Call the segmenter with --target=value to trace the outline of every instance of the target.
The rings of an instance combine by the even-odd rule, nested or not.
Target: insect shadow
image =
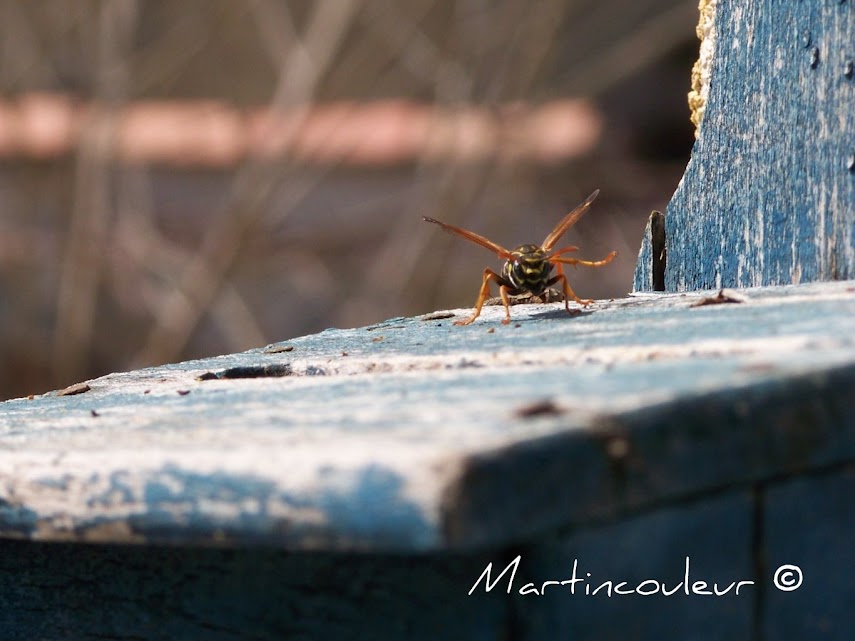
[[[531,318],[539,320],[546,319],[570,319],[570,320],[582,318],[586,316],[594,314],[594,310],[584,309],[572,309],[568,312],[559,308],[560,309],[550,309],[536,312],[531,314]]]

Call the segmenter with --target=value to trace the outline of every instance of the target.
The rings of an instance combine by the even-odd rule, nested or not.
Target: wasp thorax
[[[536,295],[541,294],[546,288],[553,265],[548,262],[546,253],[540,246],[529,244],[520,246],[510,253],[514,257],[505,263],[501,275],[517,290],[530,292]]]

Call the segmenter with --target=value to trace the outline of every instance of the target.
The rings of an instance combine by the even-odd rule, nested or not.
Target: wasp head
[[[509,259],[503,267],[502,276],[517,290],[523,292],[530,292],[535,295],[539,295],[546,289],[553,266],[548,260],[547,254],[539,245],[527,244],[518,247],[511,252],[513,258]]]

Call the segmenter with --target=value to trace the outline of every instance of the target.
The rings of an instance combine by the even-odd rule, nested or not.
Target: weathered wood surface
[[[345,554],[321,552],[295,553],[264,547],[237,550],[203,547],[96,545],[0,540],[0,637],[5,641],[56,641],[153,640],[172,641],[321,640],[496,641],[507,637],[510,603],[505,594],[467,595],[467,590],[489,560],[497,561],[499,557],[448,555],[420,556]]]
[[[500,325],[501,307],[486,308],[483,318],[470,327],[453,327],[450,318],[397,318],[366,329],[330,330],[250,352],[106,376],[87,382],[89,389],[72,395],[50,394],[0,403],[0,535],[41,541],[138,542],[252,546],[262,544],[297,550],[421,551],[505,545],[551,531],[728,488],[855,460],[855,282],[838,282],[740,291],[745,302],[692,306],[716,292],[641,296],[598,302],[586,311],[569,317],[561,304],[514,306],[511,326]]]
[[[689,501],[631,515],[616,522],[575,529],[547,539],[523,551],[516,588],[529,581],[540,587],[545,579],[569,579],[574,561],[581,579],[572,595],[566,586],[545,589],[542,596],[523,597],[519,609],[522,613],[520,638],[530,641],[549,641],[559,629],[569,638],[617,641],[670,638],[715,640],[752,639],[759,641],[847,641],[855,637],[855,615],[851,612],[855,591],[851,576],[855,563],[855,466],[849,464],[814,473],[756,483],[750,489],[734,488]],[[641,586],[648,595],[597,596],[585,593],[608,581],[627,581],[625,590]],[[651,581],[665,584],[671,595],[652,589]],[[690,586],[680,585],[688,578]]]
[[[755,502],[750,491],[739,490],[708,496],[702,501],[691,502],[631,516],[618,522],[579,530],[548,540],[523,557],[520,565],[539,586],[545,578],[566,578],[573,561],[577,560],[577,575],[585,580],[575,585],[577,595],[568,595],[566,590],[547,590],[541,598],[528,598],[523,637],[528,641],[547,641],[555,638],[555,630],[572,631],[572,638],[612,641],[664,638],[727,641],[736,639],[781,640],[791,637],[756,635],[759,593],[770,584],[766,576],[757,577],[755,541]],[[689,560],[689,582],[706,581],[709,591],[716,583],[722,591],[733,582],[758,578],[756,586],[742,586],[737,596],[735,585],[722,597],[685,594],[685,589],[678,589],[670,597],[660,594],[601,597],[584,594],[587,586],[591,592],[605,581],[626,581],[629,589],[651,580],[665,583],[670,592],[684,580],[687,556]],[[793,555],[788,560],[802,560],[802,555]],[[819,571],[819,567],[811,565],[810,570]],[[815,638],[805,634],[800,639]]]
[[[759,0],[716,1],[705,2],[708,17],[702,48],[705,108],[692,156],[682,180],[665,212],[667,258],[665,290],[676,291],[721,287],[774,285],[855,277],[855,50],[855,3],[843,1],[767,2]],[[651,268],[653,253],[648,229],[637,266],[634,288],[640,291],[654,289]]]

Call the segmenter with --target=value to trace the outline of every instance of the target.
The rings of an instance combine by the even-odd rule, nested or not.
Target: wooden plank
[[[266,349],[106,376],[87,382],[90,390],[65,397],[54,393],[0,403],[0,533],[7,537],[53,540],[282,546],[293,549],[431,550],[482,545],[500,545],[594,519],[855,458],[855,413],[850,392],[855,381],[855,283],[843,282],[741,291],[745,303],[692,306],[714,293],[639,296],[597,303],[584,312],[568,316],[562,304],[514,306],[512,325],[501,326],[502,309],[493,306],[471,327],[452,327],[450,318],[395,318],[373,327],[327,331]]]
[[[652,641],[665,638],[719,640],[752,639],[759,587],[754,580],[754,502],[750,492],[735,492],[634,516],[613,524],[584,528],[529,547],[521,555],[519,574],[514,583],[518,611],[525,612],[520,638],[529,641],[549,641],[560,631],[563,638],[596,639],[600,641]],[[518,594],[529,581],[542,593]],[[577,583],[544,586],[544,581],[578,579]]]
[[[0,636],[6,641],[107,639],[236,641],[250,639],[431,640],[490,641],[503,638],[507,617],[507,600],[467,594],[468,587],[487,562],[481,558],[455,555],[413,556],[310,553],[293,554],[270,548],[233,550],[203,548],[39,543],[0,540]]]
[[[778,3],[759,0],[742,0],[733,2],[703,2],[710,20],[706,27],[701,63],[710,79],[705,84],[705,108],[692,157],[665,214],[667,257],[665,285],[667,291],[768,285],[855,278],[855,78],[853,74],[855,31],[855,5],[851,2],[812,2]],[[634,286],[639,291],[653,289],[651,237],[649,227],[639,257]]]
[[[760,613],[763,638],[784,641],[795,641],[808,638],[826,641],[842,641],[855,638],[855,618],[852,613],[852,605],[855,601],[855,584],[851,578],[855,566],[855,546],[852,541],[855,530],[855,466],[815,475],[795,478],[768,490],[764,508],[765,570],[770,579],[778,572],[780,585],[793,590],[782,590],[768,584]],[[796,565],[789,575],[782,566]]]

